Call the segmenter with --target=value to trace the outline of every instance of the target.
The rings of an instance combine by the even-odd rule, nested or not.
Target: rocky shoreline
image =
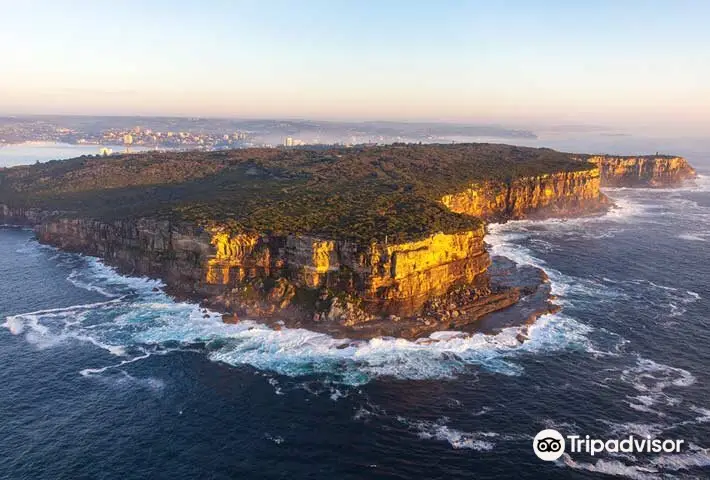
[[[170,296],[196,302],[223,315],[226,322],[254,319],[274,327],[305,328],[341,338],[365,339],[380,336],[419,338],[435,331],[473,329],[487,315],[513,307],[522,300],[534,295],[534,307],[518,321],[524,323],[557,309],[548,299],[549,284],[543,271],[493,265],[484,244],[485,228],[449,234],[438,233],[417,241],[397,243],[377,242],[366,244],[304,236],[233,235],[218,228],[209,230],[195,225],[150,219],[109,222],[58,217],[31,211],[28,220],[41,220],[35,228],[39,241],[65,250],[96,256],[125,274],[147,276],[162,279]],[[476,194],[471,190],[461,194],[467,199],[480,198],[477,204],[451,198],[444,200],[463,212],[496,221],[514,219],[603,213],[611,204],[600,191],[597,169],[581,173],[554,175],[508,185],[485,184]],[[16,212],[20,217],[28,212]]]
[[[493,331],[508,326],[530,324],[541,315],[559,310],[551,298],[549,280],[542,270],[498,257],[491,260],[484,243],[485,227],[451,233],[438,232],[414,241],[387,242],[387,238],[369,242],[324,238],[312,235],[236,234],[218,225],[208,226],[147,217],[108,221],[34,208],[20,208],[0,204],[0,222],[34,227],[39,242],[65,250],[98,257],[123,274],[158,278],[166,284],[166,292],[176,298],[192,301],[223,314],[225,323],[254,318],[275,328],[305,328],[342,338],[365,339],[381,336],[420,338],[440,330]],[[676,185],[696,174],[683,158],[675,157],[587,157],[589,168],[500,181],[478,182],[459,192],[444,195],[440,201],[449,211],[494,222],[531,218],[542,218],[602,214],[612,205],[600,189],[601,184],[647,186]]]

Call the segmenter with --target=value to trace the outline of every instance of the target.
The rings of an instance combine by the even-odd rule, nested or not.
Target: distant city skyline
[[[441,2],[373,1],[263,1],[154,1],[150,2],[30,1],[20,3],[0,0],[0,42],[5,45],[0,80],[0,114],[158,115],[254,118],[310,118],[314,119],[494,122],[517,125],[568,123],[664,127],[699,131],[710,126],[710,33],[704,24],[710,13],[710,2],[678,0],[560,2],[552,1],[445,1]]]

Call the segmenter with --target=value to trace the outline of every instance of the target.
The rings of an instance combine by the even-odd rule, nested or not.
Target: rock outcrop
[[[218,229],[208,230],[188,224],[148,219],[108,222],[61,218],[43,222],[35,227],[39,241],[67,250],[98,256],[128,274],[162,277],[172,294],[199,300],[231,314],[284,321],[291,325],[322,324],[324,328],[354,327],[374,320],[416,316],[434,298],[444,298],[454,285],[469,285],[467,309],[491,294],[485,273],[491,261],[483,244],[484,229],[450,234],[439,233],[418,241],[397,244],[376,242],[364,245],[348,241],[325,240],[307,236],[231,235]],[[518,298],[512,293],[498,298],[497,306],[508,306]],[[432,323],[439,310],[429,305],[430,317],[420,323]],[[450,301],[440,310],[449,309]]]
[[[580,159],[593,162],[599,166],[601,173],[601,184],[605,187],[673,187],[678,186],[687,180],[696,177],[696,173],[685,158],[676,156],[619,156],[600,155],[596,156],[581,156]]]
[[[610,205],[600,186],[674,185],[696,174],[681,157],[634,157],[578,156],[574,159],[591,162],[582,166],[568,159],[558,171],[520,176],[511,176],[471,183],[449,182],[458,190],[431,198],[438,210],[428,210],[431,216],[442,210],[454,218],[466,218],[465,227],[436,232],[429,229],[411,241],[388,241],[388,234],[366,241],[312,234],[240,233],[223,223],[160,219],[156,216],[111,220],[31,208],[14,208],[0,204],[0,223],[34,225],[39,241],[67,250],[97,256],[128,274],[153,276],[164,280],[167,291],[175,296],[192,299],[225,312],[225,321],[234,322],[246,317],[280,325],[301,326],[353,338],[380,335],[419,336],[435,330],[468,328],[490,312],[499,312],[522,299],[516,308],[529,319],[554,308],[547,299],[549,291],[544,273],[506,266],[487,270],[492,263],[484,243],[485,224],[470,220],[469,216],[495,221],[598,213]],[[559,161],[559,157],[541,157],[540,162]],[[396,194],[409,191],[406,183]],[[495,322],[509,322],[505,314]]]
[[[47,218],[51,217],[53,212],[47,212],[37,208],[23,208],[11,207],[0,203],[0,225],[27,226],[34,226],[39,224]]]
[[[444,196],[441,201],[452,211],[484,218],[490,221],[500,221],[520,219],[531,217],[574,216],[598,212],[604,210],[608,205],[608,199],[600,190],[600,169],[591,166],[588,170],[565,172],[515,179],[508,182],[485,182],[472,185],[464,191]]]
[[[471,324],[487,314],[510,306],[520,299],[520,290],[509,285],[504,288],[491,286],[487,270],[491,262],[485,247],[483,223],[478,229],[452,233],[437,233],[412,242],[373,241],[369,243],[321,238],[308,235],[281,235],[234,234],[219,226],[203,228],[190,223],[144,218],[109,222],[33,212],[12,211],[6,207],[1,211],[5,217],[35,224],[39,241],[62,249],[97,256],[128,274],[153,276],[164,280],[171,294],[198,300],[227,314],[229,321],[247,317],[313,328],[353,337],[387,334],[414,336],[438,329]],[[442,197],[441,202],[454,212],[498,220],[517,219],[532,215],[559,215],[595,211],[606,206],[606,198],[599,190],[599,171],[593,167],[588,170],[522,178],[509,182],[486,182],[472,186],[465,191]]]

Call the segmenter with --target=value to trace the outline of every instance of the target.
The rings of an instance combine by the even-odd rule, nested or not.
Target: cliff
[[[509,306],[517,300],[518,292],[512,289],[492,295],[485,272],[491,262],[483,244],[484,229],[453,234],[436,234],[415,242],[360,244],[348,241],[325,240],[307,236],[232,235],[219,229],[207,230],[190,224],[148,219],[141,219],[106,223],[92,220],[59,218],[36,225],[39,241],[64,249],[101,257],[125,273],[158,277],[165,281],[171,294],[201,301],[228,314],[227,320],[232,321],[243,316],[328,331],[332,333],[356,337],[364,324],[384,319],[408,318],[410,322],[379,324],[378,333],[416,334],[436,329],[444,318],[450,317],[447,309],[468,309],[473,321],[489,311]],[[446,298],[454,286],[467,286],[466,292],[456,291],[458,302],[453,297],[442,309],[430,304],[433,298]]]
[[[227,321],[247,317],[322,330],[352,337],[374,334],[391,334],[414,336],[453,325],[462,326],[474,323],[487,313],[509,307],[520,298],[520,289],[510,285],[503,288],[491,284],[487,269],[491,262],[484,244],[484,226],[455,233],[435,233],[418,240],[403,242],[378,241],[360,242],[343,239],[326,239],[311,235],[288,235],[233,233],[224,226],[201,227],[192,223],[146,218],[107,222],[78,218],[53,218],[41,222],[35,227],[40,241],[63,249],[98,256],[129,274],[154,276],[165,280],[172,295],[196,299],[227,313]],[[455,194],[442,196],[441,203],[454,212],[495,220],[515,219],[538,215],[565,215],[586,213],[604,208],[608,200],[599,190],[599,171],[594,167],[582,171],[557,173],[517,179],[510,182],[481,182]]]
[[[534,217],[538,218],[548,216],[573,216],[599,212],[608,206],[608,199],[600,190],[600,174],[598,168],[591,168],[574,172],[561,172],[517,179],[507,182],[485,182],[473,184],[468,188],[458,193],[442,196],[442,203],[454,212],[480,217],[492,221],[502,221]]]
[[[39,241],[64,249],[97,256],[126,273],[162,278],[169,293],[224,311],[226,322],[252,317],[279,326],[305,327],[351,338],[384,335],[414,337],[446,328],[469,328],[486,315],[513,306],[522,296],[526,319],[551,310],[544,272],[493,267],[483,241],[486,221],[597,213],[610,203],[600,190],[602,176],[597,165],[552,150],[478,144],[449,146],[397,146],[358,150],[309,151],[249,150],[216,154],[199,153],[140,156],[129,160],[74,161],[4,170],[0,175],[0,223],[34,224]],[[102,175],[111,175],[109,161],[121,163],[120,172],[135,171],[138,177],[144,165],[155,184],[133,183],[129,175],[108,179],[103,187]],[[202,169],[193,175],[185,168],[178,177],[161,170],[163,165],[178,166],[182,155]]]
[[[54,213],[37,208],[10,207],[0,203],[0,225],[27,226],[34,226],[39,224],[47,218],[49,218]]]
[[[696,173],[684,157],[672,156],[616,156],[598,155],[596,156],[582,156],[581,159],[592,162],[599,166],[601,173],[601,180],[602,186],[609,187],[671,187],[678,186],[685,181],[696,177]]]

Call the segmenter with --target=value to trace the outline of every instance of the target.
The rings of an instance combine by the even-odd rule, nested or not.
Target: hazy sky
[[[710,1],[667,0],[433,1],[307,1],[204,1],[0,0],[0,113],[157,114],[375,119],[590,122],[617,123],[674,123],[710,126]]]

